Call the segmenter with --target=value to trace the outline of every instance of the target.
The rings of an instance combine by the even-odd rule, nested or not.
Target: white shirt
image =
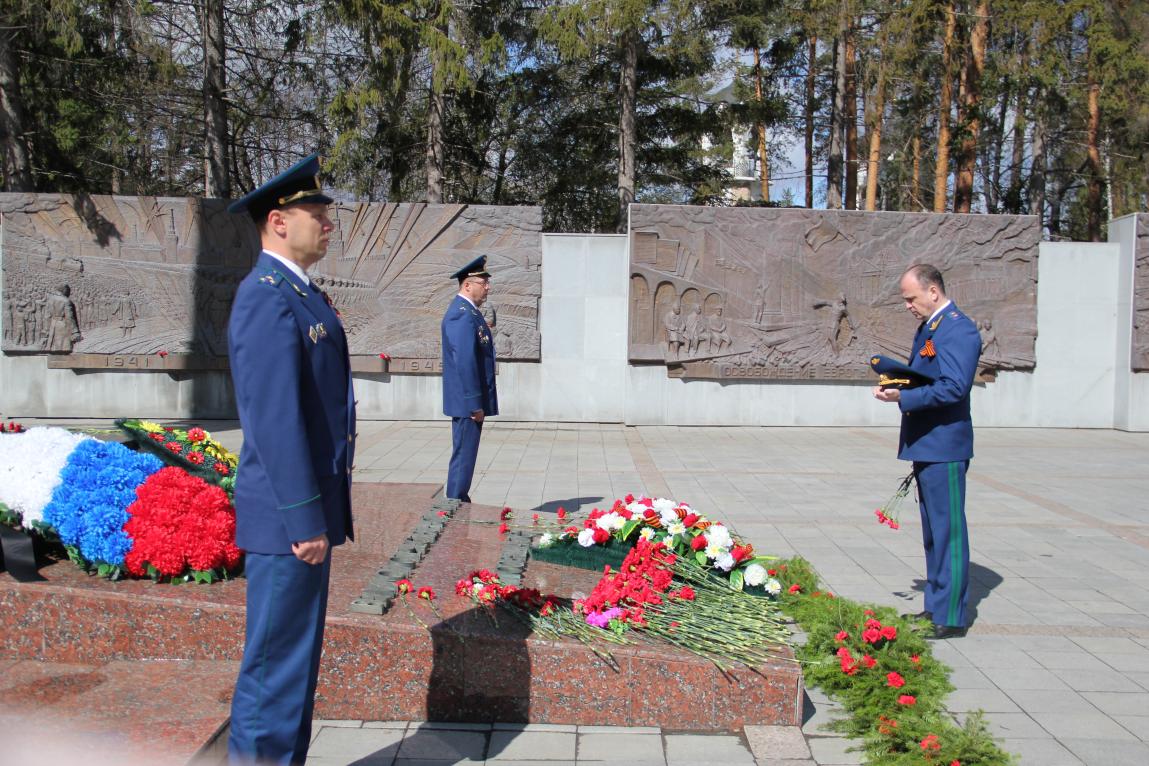
[[[467,296],[462,293],[458,293],[458,296],[463,298],[465,300],[470,304],[471,304],[473,308],[477,308],[473,302]]]
[[[278,261],[303,281],[305,285],[310,286],[310,281],[305,271],[295,263],[289,260],[285,257],[265,248],[263,251]]]
[[[952,304],[952,300],[948,300],[932,314],[927,321],[927,324],[931,323],[948,307]]]

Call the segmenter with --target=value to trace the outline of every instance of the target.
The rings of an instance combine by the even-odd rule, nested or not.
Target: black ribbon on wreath
[[[0,523],[0,571],[6,569],[18,582],[31,582],[47,580],[38,572],[36,564],[33,538],[25,531],[15,529]]]

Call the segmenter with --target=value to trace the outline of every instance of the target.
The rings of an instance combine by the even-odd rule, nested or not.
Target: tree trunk
[[[764,122],[758,121],[757,126],[760,184],[761,188],[760,193],[763,202],[769,202],[770,198],[769,186],[770,182],[770,171],[766,138],[766,126]],[[754,47],[754,59],[756,98],[760,108],[763,103],[762,77],[759,47]]]
[[[888,27],[884,26],[879,45],[879,59],[877,78],[872,96],[867,105],[869,114],[867,125],[869,144],[867,166],[865,210],[876,211],[882,133],[884,116],[884,99],[886,59],[883,51],[885,47]]]
[[[921,162],[922,148],[921,131],[922,127],[920,121],[911,142],[912,152],[911,195],[911,201],[916,211],[924,211],[925,207],[922,200],[921,175]]]
[[[637,30],[631,27],[624,30],[620,43],[619,117],[618,144],[618,218],[616,230],[619,234],[627,231],[629,206],[635,199],[635,150],[637,141],[636,132],[636,89],[638,48],[639,38]]]
[[[943,55],[938,115],[938,135],[937,158],[935,165],[933,211],[938,214],[946,210],[950,133],[949,123],[952,97],[953,70],[953,48],[956,26],[956,17],[953,0],[949,0],[946,9],[946,24],[943,42]]]
[[[957,175],[955,180],[954,213],[970,213],[973,193],[973,179],[977,157],[977,146],[980,127],[980,87],[984,66],[989,20],[989,0],[979,0],[974,25],[970,35],[968,55],[963,72],[963,113],[965,117],[965,126],[959,151]]]
[[[204,74],[202,87],[205,133],[204,147],[205,163],[205,178],[204,193],[207,198],[227,198],[231,196],[228,151],[229,144],[227,110],[225,99],[226,81],[223,0],[204,0],[202,11],[202,38],[204,58]]]
[[[1046,167],[1047,163],[1045,137],[1045,127],[1043,114],[1040,106],[1035,103],[1035,116],[1031,138],[1031,164],[1029,184],[1029,213],[1040,218],[1044,216],[1046,186]]]
[[[26,127],[19,85],[19,72],[12,46],[17,31],[13,29],[0,30],[0,139],[3,143],[3,187],[6,192],[35,192],[29,149],[26,138]]]
[[[831,209],[841,209],[843,199],[842,190],[843,150],[842,145],[844,98],[845,89],[844,52],[844,40],[840,37],[835,40],[834,49],[834,69],[835,75],[832,102],[829,155],[827,161],[827,187],[826,208]]]
[[[444,118],[445,104],[443,63],[441,59],[444,54],[432,48],[430,55],[432,69],[429,82],[427,136],[425,158],[426,198],[427,204],[441,204],[443,200],[445,151]],[[439,24],[437,31],[444,39],[450,36],[450,24],[448,20]],[[436,3],[435,16],[439,16],[442,11],[441,5]]]
[[[816,69],[817,41],[816,35],[811,35],[808,44],[808,65],[806,77],[805,122],[805,173],[806,177],[805,196],[805,203],[807,208],[813,208],[814,162],[814,132]]]
[[[1088,237],[1090,242],[1100,242],[1103,216],[1104,178],[1100,152],[1100,110],[1099,97],[1100,87],[1096,80],[1091,62],[1088,74],[1088,115],[1087,148],[1088,181],[1087,194],[1087,217]]]
[[[846,14],[842,31],[844,41],[845,63],[844,67],[845,79],[844,112],[843,117],[845,132],[845,165],[846,175],[845,180],[844,209],[853,210],[857,208],[858,192],[858,146],[857,123],[858,102],[856,68],[856,51],[853,32],[853,19]]]
[[[1016,214],[1022,211],[1021,199],[1023,182],[1024,145],[1026,134],[1026,126],[1027,90],[1023,84],[1018,89],[1015,103],[1012,145],[1010,164],[1010,179],[1009,186],[1004,197],[1004,212]]]

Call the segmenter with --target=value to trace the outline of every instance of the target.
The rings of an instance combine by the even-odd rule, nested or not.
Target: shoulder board
[[[950,311],[949,314],[951,318],[956,319],[961,318],[961,315],[956,311]]]
[[[257,281],[266,284],[273,286],[277,285],[284,277],[275,270],[269,270],[260,274]]]

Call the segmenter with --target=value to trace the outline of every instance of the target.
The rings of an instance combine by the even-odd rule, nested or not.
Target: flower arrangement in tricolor
[[[897,531],[900,527],[899,518],[899,507],[908,494],[911,485],[914,479],[914,474],[912,471],[902,479],[894,493],[883,506],[875,510],[875,515],[879,523],[887,526]]]
[[[725,525],[710,520],[686,504],[664,498],[627,496],[615,501],[608,510],[594,508],[580,524],[572,524],[555,533],[548,532],[541,537],[539,547],[576,543],[584,547],[617,543],[633,543],[638,540],[661,544],[679,556],[690,558],[697,564],[711,571],[724,574],[734,589],[741,590],[745,587],[762,588],[770,595],[777,595],[779,588],[777,581],[767,574],[767,564],[776,557],[756,555],[752,545],[736,538]]]
[[[53,492],[62,483],[61,472],[77,444],[92,438],[57,427],[36,427],[23,432],[10,435],[0,440],[0,504],[7,506],[6,523],[26,530],[43,532],[48,529],[43,520],[44,509],[52,499]]]

